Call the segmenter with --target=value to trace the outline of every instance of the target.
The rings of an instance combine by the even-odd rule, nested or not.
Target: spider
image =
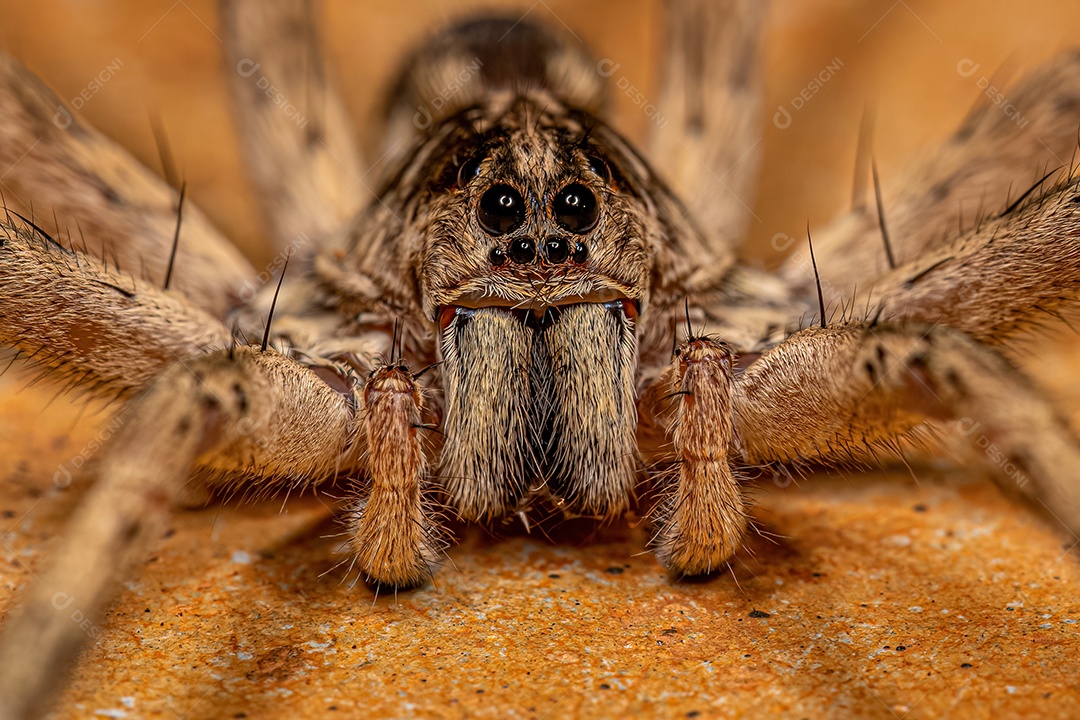
[[[64,216],[94,219],[65,244],[32,215],[9,210],[0,247],[0,339],[85,390],[131,400],[98,470],[99,479],[43,583],[26,597],[26,611],[7,628],[0,654],[1,695],[18,717],[40,699],[83,634],[49,610],[55,587],[68,587],[85,607],[99,607],[112,593],[113,572],[136,563],[180,496],[205,486],[224,492],[351,478],[356,492],[348,513],[350,571],[376,585],[405,589],[426,582],[445,542],[440,514],[485,524],[545,512],[612,520],[633,507],[649,516],[657,558],[676,578],[713,573],[741,546],[750,525],[740,480],[751,471],[840,463],[894,450],[931,422],[976,423],[1026,481],[1023,488],[1077,529],[1080,453],[1068,428],[996,349],[1037,321],[1068,310],[1077,286],[1077,182],[1044,158],[1072,156],[1080,59],[1066,55],[1016,85],[1008,97],[1025,122],[991,104],[974,112],[938,155],[910,169],[892,196],[888,221],[869,204],[815,234],[810,270],[795,261],[770,274],[740,263],[735,250],[747,224],[740,200],[753,176],[758,107],[756,51],[760,8],[690,1],[672,4],[659,110],[667,121],[644,156],[604,121],[604,66],[552,29],[515,19],[473,21],[443,31],[410,58],[390,101],[378,200],[363,207],[337,160],[355,156],[343,113],[324,76],[304,73],[309,21],[299,5],[225,4],[226,42],[255,176],[280,254],[279,282],[264,284],[196,209],[73,117],[37,80],[8,59],[3,67],[0,124],[11,136],[43,135],[39,161],[17,165],[11,182]],[[288,110],[288,98],[304,96],[320,112],[302,118]],[[817,261],[830,269],[827,283],[817,281]]]

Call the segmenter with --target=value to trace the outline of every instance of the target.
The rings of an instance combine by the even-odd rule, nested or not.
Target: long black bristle
[[[168,291],[170,285],[175,263],[178,247],[182,217],[182,213],[186,190],[186,182],[181,185],[179,193],[179,197],[177,213],[177,217],[173,241],[163,288]]]
[[[445,435],[436,425],[432,424],[413,424],[412,427],[418,429],[434,432],[440,435]]]
[[[686,322],[687,343],[694,339],[689,309],[689,301],[687,296],[684,300],[684,310]]]
[[[1050,177],[1061,170],[1063,166],[1059,166],[1046,174],[1006,208],[998,217],[1004,217],[1016,210],[1027,197],[1028,197]]]
[[[895,269],[896,263],[892,250],[885,219],[882,197],[878,173],[876,164],[876,160],[872,159],[871,164],[877,211],[879,226],[885,249],[887,259],[890,269]]]
[[[823,295],[822,287],[814,253],[810,231],[809,222],[807,225],[807,234],[812,264],[814,272],[819,306],[820,318],[820,325],[822,329],[826,328],[825,305]]]
[[[272,321],[277,301],[291,254],[286,257],[273,299],[269,310],[265,328],[261,344],[261,352],[267,351]]]
[[[63,245],[40,227],[32,220],[26,217],[14,210],[9,210],[7,211],[29,225],[36,232],[52,244],[66,252],[70,252],[68,249],[63,247]]]
[[[396,361],[396,355],[398,338],[399,320],[395,318],[392,328],[392,339],[390,351],[390,365],[393,366]]]
[[[444,361],[439,361],[429,365],[425,367],[419,371],[413,374],[413,379],[418,379],[431,370],[436,367],[442,364]]]
[[[873,316],[870,320],[869,327],[874,329],[878,324],[883,313],[885,309],[884,303],[881,303],[877,308]]]
[[[675,397],[680,396],[688,396],[693,395],[693,392],[686,390],[678,390],[667,394],[659,399],[659,403]]]

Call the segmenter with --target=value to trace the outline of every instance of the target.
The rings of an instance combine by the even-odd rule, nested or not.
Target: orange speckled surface
[[[739,557],[733,574],[699,584],[672,583],[643,549],[643,532],[611,527],[595,534],[565,527],[554,540],[516,535],[499,539],[468,531],[431,587],[375,600],[368,587],[341,585],[342,570],[327,572],[339,558],[325,496],[263,503],[177,514],[167,538],[103,620],[87,627],[100,640],[85,653],[76,681],[61,700],[60,718],[104,714],[132,717],[350,717],[622,717],[632,713],[678,717],[743,715],[902,717],[1071,717],[1080,698],[1076,672],[1080,637],[1080,571],[1068,537],[1031,512],[1010,503],[987,480],[920,467],[917,486],[906,473],[809,479],[796,488],[759,487],[757,517],[768,537],[757,537]],[[59,521],[80,493],[78,481],[65,491],[52,486],[49,459],[76,451],[79,440],[45,433],[29,444],[12,437],[25,410],[10,402],[3,410],[1,442],[23,448],[21,461],[7,453],[2,462],[4,523],[1,601],[7,607],[16,586],[31,581]]]
[[[1006,499],[981,469],[941,461],[901,471],[812,477],[793,487],[758,486],[755,516],[763,531],[738,557],[733,574],[700,584],[672,583],[647,552],[641,529],[562,527],[552,540],[516,532],[500,539],[469,529],[429,588],[376,600],[368,587],[341,585],[332,497],[312,495],[178,513],[155,553],[102,620],[83,620],[75,603],[64,610],[96,640],[84,655],[73,683],[57,701],[56,717],[203,718],[412,717],[781,717],[950,718],[1076,717],[1080,706],[1080,570],[1073,537],[1050,520]],[[955,70],[958,60],[971,57],[992,70],[1007,59],[1024,69],[1069,43],[1080,18],[1076,3],[949,3],[836,0],[809,3],[782,0],[771,20],[767,108],[789,101],[834,56],[844,59],[843,70],[782,130],[767,126],[765,171],[751,256],[768,257],[767,238],[826,218],[847,202],[858,118],[868,97],[877,102],[879,164],[885,174],[915,148],[953,127],[979,91]],[[146,119],[148,105],[160,110],[194,196],[258,261],[257,226],[229,129],[210,0],[159,3],[47,5],[1,2],[0,46],[20,55],[66,97],[76,96],[93,70],[120,56],[124,67],[83,109],[90,120],[124,139],[149,163],[156,157]],[[0,378],[0,609],[7,613],[44,563],[91,476],[76,470],[69,486],[61,469],[93,462],[109,416],[43,386],[21,391],[27,380],[11,372]],[[329,3],[330,46],[336,59],[364,69],[343,75],[353,112],[362,118],[399,48],[452,13],[434,0],[409,5]],[[529,10],[563,18],[644,87],[655,1],[577,3],[551,0]],[[1080,418],[1079,341],[1035,348],[1026,363],[1075,420]],[[632,135],[646,126],[631,105],[621,109]],[[354,42],[349,26],[383,43]]]

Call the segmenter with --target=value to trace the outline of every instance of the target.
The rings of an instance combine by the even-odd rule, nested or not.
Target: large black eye
[[[521,225],[525,216],[525,207],[523,198],[518,191],[507,185],[500,184],[492,187],[484,193],[480,200],[478,210],[478,218],[482,227],[492,235],[500,235],[510,232]]]
[[[573,183],[564,188],[555,199],[553,206],[553,211],[556,222],[565,229],[576,234],[582,234],[591,230],[596,224],[598,217],[597,203],[595,195],[586,187],[578,183]]]

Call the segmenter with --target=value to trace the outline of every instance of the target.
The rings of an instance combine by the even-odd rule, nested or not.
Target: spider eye
[[[525,205],[524,200],[518,191],[508,185],[500,184],[492,187],[483,194],[480,199],[477,213],[480,224],[490,235],[503,235],[517,228],[523,223],[525,215]]]
[[[527,264],[532,263],[536,256],[536,247],[532,240],[525,238],[520,238],[510,243],[509,256],[515,262],[521,264]]]
[[[565,262],[570,255],[571,251],[569,244],[565,239],[557,237],[550,237],[544,245],[543,254],[549,262],[559,264]]]
[[[479,174],[482,158],[479,154],[470,158],[460,165],[458,173],[457,182],[458,187],[463,188],[474,178]]]
[[[584,263],[588,256],[588,250],[587,246],[580,242],[577,242],[571,259],[576,263]]]
[[[594,154],[589,154],[587,158],[590,170],[601,178],[606,182],[610,181],[611,177],[610,169],[604,159],[598,155]]]
[[[557,223],[565,229],[576,234],[582,234],[591,230],[596,224],[598,217],[597,201],[595,195],[583,185],[578,183],[573,183],[562,190],[555,199],[553,206],[553,212]]]

